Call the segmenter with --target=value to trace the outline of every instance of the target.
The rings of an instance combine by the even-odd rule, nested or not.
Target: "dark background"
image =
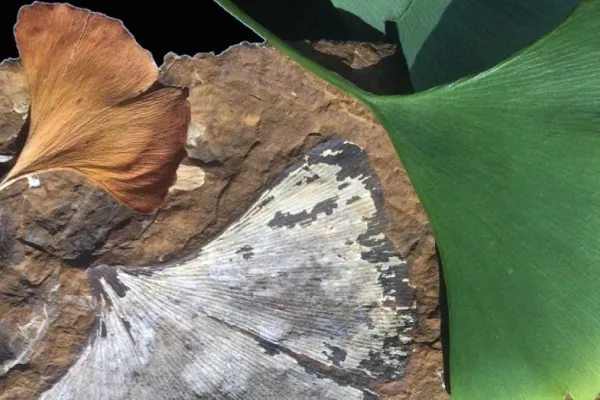
[[[261,38],[235,19],[212,0],[164,0],[139,2],[128,0],[99,0],[95,1],[73,0],[67,2],[74,6],[105,14],[110,17],[120,19],[142,47],[151,52],[158,66],[162,64],[164,55],[171,51],[179,55],[192,55],[213,51],[218,54],[230,46],[244,41],[255,42],[264,42]],[[23,5],[33,4],[33,0],[29,1],[19,1],[1,0],[0,5],[0,61],[10,57],[14,58],[18,57],[18,51],[14,40],[13,31],[19,9]],[[49,0],[48,3],[62,3]]]

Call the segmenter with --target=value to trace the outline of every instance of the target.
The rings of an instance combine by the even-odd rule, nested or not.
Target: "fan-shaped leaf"
[[[378,96],[365,93],[296,53],[291,55],[324,78],[357,96],[373,110],[390,134],[430,218],[444,264],[450,310],[452,399],[461,400],[497,399],[562,400],[567,394],[576,400],[593,399],[600,390],[600,304],[595,294],[600,284],[600,96],[600,0],[584,0],[565,23],[527,49],[483,73],[446,86],[409,96]],[[270,39],[270,33],[242,13],[240,17]],[[272,42],[286,52],[286,45],[276,38]],[[222,0],[233,13],[239,13],[228,1]]]
[[[103,187],[123,203],[138,211],[149,212],[157,208],[163,200],[176,175],[176,169],[185,154],[184,143],[190,116],[186,96],[181,89],[163,88],[148,91],[157,79],[158,70],[149,53],[143,50],[119,21],[65,4],[36,3],[21,9],[15,31],[22,64],[27,77],[31,93],[30,126],[26,143],[14,167],[4,179],[3,187],[25,176],[49,170],[68,169],[82,173]]]
[[[255,20],[280,39],[290,41],[327,39],[331,40],[400,43],[405,56],[413,87],[418,92],[485,70],[533,42],[565,20],[581,0],[361,0],[288,0],[283,2],[278,0],[216,0],[231,11],[235,7]],[[406,81],[405,67],[397,64],[394,79]]]

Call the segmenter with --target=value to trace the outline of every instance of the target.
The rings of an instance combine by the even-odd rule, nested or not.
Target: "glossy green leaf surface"
[[[530,47],[479,75],[412,96],[378,96],[366,93],[301,56],[226,0],[219,0],[221,4],[316,74],[361,99],[378,117],[390,135],[430,219],[443,261],[450,309],[452,400],[562,400],[568,393],[575,400],[593,400],[600,390],[600,302],[596,293],[600,287],[600,0],[584,0],[566,22]]]
[[[430,218],[443,260],[450,311],[452,399],[563,399],[567,393],[575,399],[593,399],[600,390],[600,302],[594,293],[600,282],[600,70],[600,2],[585,1],[573,16],[553,33],[519,55],[480,75],[424,94],[400,98],[370,98],[371,106],[390,133]]]
[[[415,91],[422,91],[487,69],[532,43],[564,21],[580,0],[285,0],[235,0],[234,4],[279,38],[288,41],[325,39],[401,43]],[[395,80],[407,79],[404,69],[399,66]]]
[[[529,45],[564,21],[581,0],[413,0],[409,9],[397,17],[390,15],[385,18],[393,18],[409,69],[415,91],[420,91],[454,81],[465,76],[484,71],[523,48]],[[358,0],[338,0],[348,4]],[[365,0],[365,9],[369,6]]]

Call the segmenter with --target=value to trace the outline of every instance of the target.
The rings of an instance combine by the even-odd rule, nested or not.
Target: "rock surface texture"
[[[416,288],[417,317],[413,331],[412,355],[401,379],[372,387],[384,399],[437,400],[449,398],[442,386],[440,377],[442,358],[439,337],[438,278],[433,239],[425,215],[386,133],[364,107],[304,70],[269,46],[245,44],[233,47],[220,55],[199,55],[195,57],[168,55],[161,69],[161,81],[168,85],[189,87],[192,115],[187,144],[188,156],[178,170],[178,182],[171,188],[164,206],[153,215],[136,214],[118,203],[100,189],[75,174],[54,172],[38,175],[38,180],[21,181],[0,194],[0,361],[11,359],[13,366],[0,374],[0,399],[34,399],[65,373],[85,344],[93,323],[92,294],[85,273],[87,267],[99,265],[147,266],[186,257],[215,238],[240,218],[286,168],[298,161],[316,145],[332,139],[349,140],[364,149],[381,185],[385,211],[389,220],[386,233],[408,263],[410,284]],[[27,89],[16,60],[0,66],[0,155],[12,156],[18,149],[18,133],[27,111]]]

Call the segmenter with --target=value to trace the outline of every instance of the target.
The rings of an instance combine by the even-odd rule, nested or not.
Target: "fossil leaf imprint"
[[[117,20],[66,4],[51,4],[36,2],[32,5],[22,7],[14,30],[23,69],[27,77],[31,98],[29,131],[25,145],[13,168],[0,185],[0,189],[21,178],[44,171],[67,169],[83,174],[112,194],[115,198],[136,211],[151,212],[159,207],[175,179],[177,167],[185,155],[184,147],[190,113],[185,91],[177,88],[159,88],[154,85],[158,76],[158,69],[150,54],[141,48],[121,23]]]
[[[98,316],[88,342],[69,371],[42,395],[41,399],[245,399],[315,399],[328,400],[378,399],[370,387],[377,381],[400,378],[409,357],[414,308],[413,289],[408,285],[406,264],[383,233],[385,226],[381,191],[363,150],[350,142],[334,141],[317,146],[302,161],[288,169],[254,204],[240,219],[191,258],[158,266],[141,268],[99,266],[87,270],[98,306]]]

